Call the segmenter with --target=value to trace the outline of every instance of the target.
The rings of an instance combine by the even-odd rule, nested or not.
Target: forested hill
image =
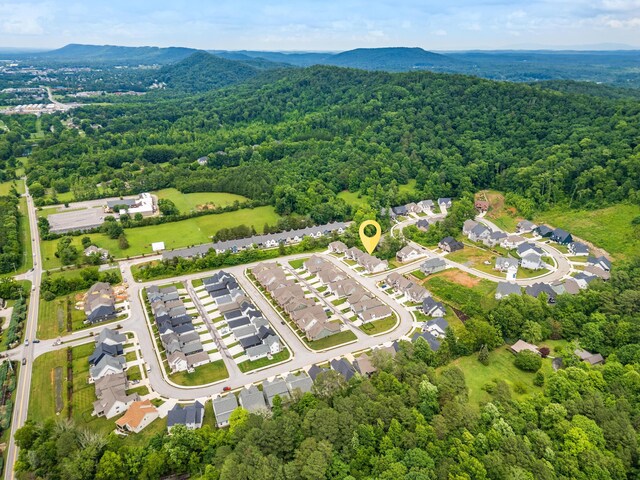
[[[151,64],[167,64],[180,61],[198,51],[192,48],[176,47],[161,48],[157,47],[130,47],[107,45],[100,46],[96,45],[70,44],[56,50],[28,55],[34,59],[45,61],[55,61],[70,64],[111,64],[128,65]]]
[[[286,76],[267,83],[257,77],[241,85],[195,97],[142,105],[94,106],[73,111],[77,123],[97,123],[103,127],[82,137],[56,124],[54,138],[33,152],[27,169],[28,181],[73,189],[79,196],[91,196],[91,182],[110,180],[114,195],[127,190],[144,191],[173,186],[185,191],[228,191],[275,204],[279,213],[311,214],[317,222],[346,216],[346,206],[335,196],[344,189],[367,194],[373,208],[400,200],[397,185],[416,179],[415,199],[457,196],[483,188],[498,188],[525,196],[538,208],[566,201],[574,206],[591,206],[637,198],[640,187],[638,140],[640,136],[640,105],[636,102],[562,93],[519,84],[488,81],[469,77],[421,72],[394,74],[327,67],[289,70]],[[211,155],[208,166],[193,165],[201,155]],[[43,118],[43,128],[56,119]]]
[[[166,83],[167,87],[186,92],[203,92],[242,82],[257,75],[262,71],[281,67],[280,65],[266,61],[253,60],[249,58],[246,62],[218,57],[205,52],[196,52],[176,64],[164,66],[159,72],[153,72],[153,77],[159,81]]]
[[[375,48],[371,49],[361,48],[329,56],[320,63],[330,65],[357,68],[368,70],[381,70],[393,72],[399,72],[417,69],[430,69],[435,70],[453,67],[458,62],[444,55],[429,52],[419,48]]]

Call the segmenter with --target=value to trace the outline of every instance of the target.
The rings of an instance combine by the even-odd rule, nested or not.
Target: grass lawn
[[[193,373],[185,372],[179,372],[169,375],[169,379],[174,383],[185,386],[192,386],[209,384],[229,377],[226,367],[221,359],[195,368]]]
[[[484,272],[494,275],[500,275],[499,272],[494,271],[495,262],[497,255],[490,251],[466,245],[464,246],[466,247],[461,250],[447,254],[447,259]],[[483,262],[489,262],[488,265]]]
[[[549,270],[544,268],[537,270],[533,270],[521,268],[519,268],[517,272],[516,278],[520,279],[524,279],[537,277],[549,273]]]
[[[358,192],[351,192],[346,190],[339,193],[336,197],[343,199],[347,204],[357,208],[358,207],[369,204],[369,197],[365,195],[362,195]]]
[[[211,204],[217,207],[222,207],[230,205],[237,201],[241,203],[249,200],[246,197],[230,193],[216,192],[183,193],[174,188],[168,188],[153,192],[160,199],[168,199],[172,201],[181,213],[185,213],[194,210],[199,206]]]
[[[419,280],[423,280],[427,277],[426,276],[421,270],[416,270],[412,272],[410,274]]]
[[[345,303],[347,301],[347,297],[344,298],[335,300],[334,299],[331,303],[335,306],[338,306]]]
[[[496,283],[491,281],[472,276],[458,270],[444,270],[431,276],[422,284],[437,297],[443,301],[452,305],[470,315],[478,314],[482,311],[490,311],[497,303],[494,296],[497,287]]]
[[[398,186],[398,193],[401,194],[414,194],[417,192],[416,185],[417,183],[415,179],[410,179],[412,180],[409,180],[408,184]]]
[[[340,332],[321,339],[309,342],[309,341],[304,340],[310,348],[314,350],[321,350],[338,346],[343,344],[348,343],[357,339],[356,335],[350,330],[346,330]]]
[[[520,400],[527,396],[542,392],[542,388],[533,385],[534,373],[521,371],[513,365],[514,355],[508,350],[508,346],[503,346],[489,354],[489,363],[486,367],[478,361],[476,354],[455,360],[450,364],[458,367],[464,372],[469,392],[469,403],[477,405],[490,401],[492,396],[481,388],[488,383],[500,380],[506,381],[511,388],[513,398]],[[551,359],[543,359],[543,365],[541,370],[546,376],[552,372]],[[517,393],[513,390],[515,385],[520,385],[527,389],[525,393]]]
[[[244,373],[278,363],[282,362],[290,358],[290,353],[288,349],[285,349],[280,352],[272,356],[272,360],[266,357],[253,361],[246,361],[238,364],[240,371]]]
[[[0,196],[4,196],[9,195],[12,184],[16,187],[17,192],[21,194],[25,192],[24,183],[22,180],[11,180],[13,181],[8,181],[0,183]]]
[[[196,279],[191,282],[193,287],[196,288],[203,285],[203,280],[201,277],[200,279]]]
[[[392,329],[396,324],[396,319],[395,315],[391,315],[391,316],[381,319],[370,322],[365,323],[359,328],[364,332],[369,335],[373,335],[388,331]]]
[[[604,249],[617,259],[628,259],[640,250],[640,238],[634,232],[634,228],[630,221],[640,215],[640,205],[619,204],[614,206],[596,210],[570,210],[566,208],[558,207],[542,213],[536,218],[536,222],[546,222],[552,226],[563,228],[575,235]]]
[[[490,207],[485,217],[503,230],[509,232],[514,232],[517,224],[522,219],[514,208],[505,206],[504,201],[504,196],[499,192],[490,190],[479,192],[485,195],[490,203]],[[479,195],[480,199],[483,195]]]
[[[28,418],[39,421],[43,421],[48,418],[56,416],[55,381],[54,371],[56,367],[61,367],[62,371],[60,391],[62,398],[62,405],[66,405],[68,401],[67,397],[66,376],[66,348],[61,350],[49,352],[36,358],[33,364],[29,402]]]
[[[38,320],[37,337],[41,339],[48,339],[55,338],[68,332],[67,326],[67,322],[69,315],[71,318],[73,331],[88,327],[83,323],[86,317],[83,311],[75,308],[76,297],[80,292],[76,292],[65,296],[59,297],[51,301],[39,300],[39,316]]]
[[[151,242],[163,241],[167,249],[173,249],[211,242],[211,236],[221,229],[237,226],[243,224],[255,227],[256,231],[261,232],[265,223],[274,225],[280,217],[270,205],[253,209],[243,209],[233,212],[218,214],[207,215],[182,221],[136,228],[126,229],[125,231],[130,247],[124,251],[118,247],[118,240],[111,239],[103,234],[95,234],[89,235],[92,241],[98,246],[107,249],[116,258],[121,258],[152,253]],[[60,262],[55,256],[58,240],[41,241],[42,248],[43,264],[46,269],[61,267]],[[81,236],[73,237],[72,244],[81,249]]]
[[[301,268],[306,260],[308,260],[308,258],[304,258],[300,259],[294,260],[288,262],[291,267],[295,269],[297,269]]]

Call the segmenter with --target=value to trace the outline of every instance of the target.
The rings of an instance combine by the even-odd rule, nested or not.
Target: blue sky
[[[279,0],[273,1],[239,0],[186,1],[92,0],[0,1],[0,47],[24,47],[55,48],[71,43],[131,45],[184,46],[207,49],[300,50],[345,50],[358,47],[417,46],[432,50],[528,48],[607,44],[626,44],[640,47],[640,0],[478,0],[380,0]]]

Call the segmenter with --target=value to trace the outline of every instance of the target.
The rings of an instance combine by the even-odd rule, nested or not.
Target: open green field
[[[542,275],[546,275],[550,270],[543,268],[538,270],[534,270],[519,268],[516,277],[518,279],[526,279],[538,277]]]
[[[169,379],[174,383],[185,386],[191,386],[204,385],[228,378],[228,373],[223,361],[219,360],[207,364],[196,367],[193,373],[185,372],[179,372],[169,375]]]
[[[31,383],[30,387],[31,391],[29,402],[28,418],[31,419],[41,421],[51,417],[55,417],[58,412],[56,410],[55,387],[55,379],[54,370],[57,366],[62,368],[62,372],[60,390],[63,406],[68,403],[66,383],[66,349],[61,349],[47,353],[36,358],[33,364]],[[60,416],[64,416],[64,407]]]
[[[339,193],[336,197],[342,199],[349,205],[355,208],[357,208],[364,205],[368,205],[370,199],[366,195],[362,195],[358,192],[351,192],[346,190]]]
[[[130,247],[125,250],[119,248],[117,239],[113,240],[102,234],[92,234],[88,236],[99,247],[107,249],[116,258],[122,258],[152,253],[151,243],[163,241],[167,249],[173,249],[211,242],[211,236],[223,228],[228,228],[244,224],[249,226],[253,225],[258,232],[262,232],[264,224],[274,225],[280,217],[271,206],[265,206],[252,209],[242,209],[237,211],[218,214],[206,215],[181,221],[143,227],[127,229],[125,231]],[[41,241],[44,268],[48,269],[60,267],[60,262],[55,256],[58,240]],[[73,237],[72,244],[81,249],[81,236]]]
[[[467,386],[469,390],[469,403],[478,406],[491,400],[490,394],[483,390],[483,386],[489,383],[504,380],[511,388],[512,396],[519,400],[527,396],[542,393],[542,388],[533,384],[535,373],[525,372],[520,370],[514,366],[514,356],[507,345],[489,353],[489,363],[486,367],[477,360],[477,355],[473,355],[459,358],[450,364],[458,367],[464,372]],[[552,373],[551,358],[543,359],[543,365],[541,370],[546,376]],[[524,387],[526,391],[522,393],[516,393],[513,388],[517,385]]]
[[[478,307],[487,312],[497,304],[494,295],[497,287],[497,283],[487,280],[478,278],[456,269],[449,269],[429,276],[423,285],[439,299],[463,311],[468,314],[478,311]]]
[[[181,213],[185,213],[194,210],[199,206],[208,205],[219,207],[230,205],[237,201],[241,203],[249,200],[245,196],[221,192],[211,192],[183,193],[174,188],[168,188],[153,192],[160,199],[168,199],[172,201]]]
[[[502,193],[492,190],[480,191],[475,200],[480,199],[484,196],[490,203],[490,207],[485,217],[501,229],[507,232],[514,232],[517,224],[522,218],[514,208],[506,206],[504,202],[504,197]]]
[[[389,331],[396,325],[396,315],[391,315],[391,316],[381,319],[370,322],[365,323],[359,328],[364,332],[369,335],[374,335]]]
[[[246,361],[238,364],[240,371],[244,373],[279,363],[289,359],[290,357],[290,353],[288,349],[285,349],[272,356],[272,360],[266,357],[253,361]]]
[[[37,333],[37,337],[41,339],[51,339],[68,333],[67,324],[70,316],[72,324],[72,332],[87,327],[83,323],[86,318],[84,311],[75,308],[76,296],[83,292],[76,292],[55,299],[51,301],[39,300],[40,304]]]
[[[542,213],[535,218],[537,222],[545,222],[552,226],[562,228],[600,248],[604,249],[617,259],[627,259],[640,252],[640,237],[634,231],[634,227],[630,222],[640,215],[640,205],[620,204],[614,206],[596,210],[571,210],[559,207]]]
[[[350,330],[346,330],[318,340],[312,341],[307,341],[305,338],[305,342],[312,350],[322,350],[344,344],[348,343],[357,339],[356,335]]]
[[[398,190],[399,194],[413,194],[417,192],[416,183],[417,183],[415,179],[411,179],[407,184],[398,186]]]
[[[8,181],[0,183],[0,196],[4,196],[9,195],[13,184],[16,188],[16,189],[19,194],[23,194],[25,191],[24,182],[21,180],[14,180],[12,181]]]

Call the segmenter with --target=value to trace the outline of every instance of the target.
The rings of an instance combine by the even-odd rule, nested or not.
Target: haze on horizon
[[[346,50],[359,47],[416,46],[431,50],[589,47],[602,44],[640,46],[640,0],[570,0],[564,1],[540,0],[451,0],[447,2],[428,0],[384,0],[371,2],[364,0],[326,0],[322,2],[307,0],[275,0],[267,3],[254,0],[223,0],[214,2],[174,0],[136,1],[113,0],[109,2],[90,0],[85,2],[56,0],[13,2],[0,1],[0,46],[14,48],[55,49],[69,43],[172,46],[228,50],[306,50],[325,51]]]

